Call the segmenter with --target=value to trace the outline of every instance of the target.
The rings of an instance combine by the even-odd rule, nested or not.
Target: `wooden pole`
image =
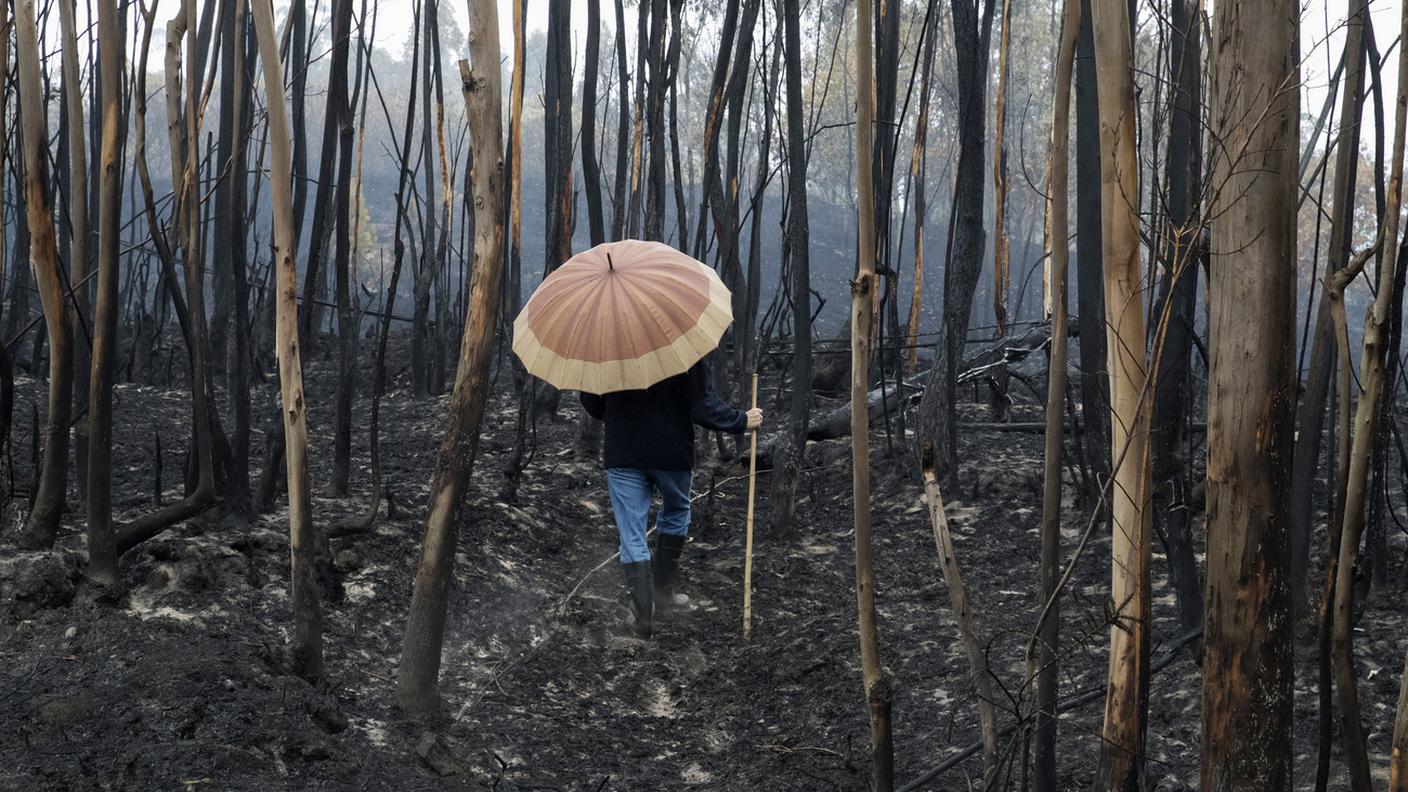
[[[749,637],[751,626],[751,593],[752,557],[756,483],[757,430],[750,431],[750,447],[746,528],[743,606],[743,635],[745,640]],[[752,377],[752,408],[756,409],[758,405],[758,376],[755,372]]]

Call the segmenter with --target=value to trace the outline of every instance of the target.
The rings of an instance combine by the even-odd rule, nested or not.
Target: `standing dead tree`
[[[20,538],[21,546],[32,549],[51,547],[56,539],[65,499],[70,428],[72,379],[72,330],[59,259],[48,175],[48,130],[41,81],[42,74],[34,0],[20,0],[14,4],[20,136],[23,171],[22,181],[31,253],[45,319],[49,350],[48,412],[42,466],[28,521]]]
[[[1364,327],[1363,345],[1358,382],[1360,390],[1355,415],[1344,496],[1341,536],[1334,600],[1332,635],[1336,688],[1338,693],[1345,751],[1354,792],[1367,792],[1372,786],[1368,763],[1367,744],[1358,703],[1357,673],[1353,660],[1353,612],[1355,597],[1354,575],[1365,521],[1367,484],[1370,458],[1383,388],[1385,354],[1397,354],[1397,350],[1387,350],[1386,339],[1399,247],[1393,243],[1398,238],[1402,197],[1405,139],[1404,125],[1408,122],[1408,57],[1400,56],[1394,133],[1384,218],[1379,237],[1384,250],[1378,276],[1377,293]],[[1403,9],[1404,32],[1408,32],[1408,6]]]
[[[877,792],[890,792],[894,785],[893,772],[894,754],[891,710],[893,681],[881,664],[877,634],[870,491],[869,413],[865,410],[851,409],[852,467],[856,585],[862,680],[869,713],[873,768],[873,785]],[[860,405],[867,400],[871,334],[875,313],[875,197],[871,158],[865,154],[873,150],[873,110],[872,88],[874,61],[870,39],[871,13],[869,2],[857,2],[856,19],[857,96],[855,129],[858,197],[858,273],[851,287],[851,405]]]
[[[996,0],[987,0],[980,16],[977,0],[951,0],[958,96],[958,157],[950,221],[951,225],[944,277],[943,315],[937,361],[928,378],[919,407],[917,433],[919,459],[932,452],[936,474],[943,480],[957,473],[956,382],[966,340],[974,296],[984,257],[983,204],[987,63]]]
[[[98,238],[97,259],[98,283],[89,387],[89,451],[87,461],[89,575],[105,583],[114,585],[119,581],[116,540],[112,523],[112,390],[114,375],[114,355],[117,343],[119,243],[122,175],[122,144],[125,115],[121,106],[124,45],[116,0],[99,0],[97,8],[99,32],[99,66],[105,78],[101,80],[101,151],[98,191]]]
[[[1293,446],[1295,367],[1294,331],[1296,296],[1296,222],[1298,183],[1298,7],[1293,0],[1234,0],[1216,5],[1211,60],[1211,136],[1219,148],[1214,154],[1209,318],[1210,344],[1207,485],[1207,604],[1203,696],[1202,789],[1212,792],[1252,789],[1289,792],[1293,765],[1293,654],[1286,513]]]
[[[318,529],[312,521],[307,459],[307,428],[298,325],[296,239],[293,228],[292,170],[290,136],[283,86],[283,75],[270,0],[254,0],[252,10],[266,87],[271,158],[270,163],[271,201],[273,209],[277,299],[277,345],[288,493],[294,628],[290,656],[293,671],[313,680],[321,676],[323,665],[323,620],[314,568]]]
[[[1159,358],[1154,389],[1150,444],[1154,527],[1165,549],[1170,587],[1174,590],[1183,634],[1201,628],[1203,594],[1192,540],[1192,488],[1186,429],[1192,404],[1192,359],[1194,348],[1198,272],[1197,259],[1202,250],[1200,212],[1202,159],[1201,152],[1201,16],[1195,2],[1174,0],[1170,16],[1172,44],[1168,53],[1171,90],[1164,209],[1159,235],[1162,260],[1156,315],[1169,315]]]
[[[1035,653],[1029,652],[1027,659],[1028,685],[1035,676],[1034,777],[1036,792],[1056,792],[1058,785],[1056,746],[1057,724],[1058,669],[1057,665],[1060,610],[1058,589],[1062,495],[1063,429],[1066,402],[1068,334],[1069,125],[1073,64],[1081,14],[1080,0],[1065,0],[1060,42],[1056,61],[1050,154],[1047,245],[1048,249],[1047,308],[1051,323],[1044,447],[1043,491],[1038,578],[1038,599],[1043,608],[1036,627]]]
[[[1323,289],[1316,310],[1316,322],[1304,394],[1300,397],[1288,519],[1290,523],[1291,560],[1290,585],[1298,613],[1306,613],[1311,606],[1308,592],[1311,533],[1313,484],[1318,469],[1324,417],[1337,354],[1332,317],[1331,292]],[[1343,81],[1341,85],[1340,134],[1336,144],[1333,184],[1330,197],[1330,225],[1326,267],[1329,277],[1344,268],[1350,257],[1357,187],[1354,175],[1358,171],[1365,74],[1365,30],[1368,24],[1368,0],[1353,0],[1346,23]]]
[[[474,155],[466,187],[474,192],[475,222],[475,265],[472,272],[467,314],[451,404],[451,420],[439,452],[430,494],[426,530],[403,644],[396,691],[398,705],[409,712],[430,713],[439,707],[438,676],[460,513],[478,446],[479,428],[487,398],[489,370],[500,298],[503,251],[503,147],[497,4],[492,0],[469,0],[471,62],[459,63]]]
[[[790,291],[793,328],[792,388],[789,420],[777,461],[773,466],[773,484],[770,502],[770,523],[775,536],[786,537],[795,531],[795,506],[797,486],[803,461],[812,404],[812,340],[810,282],[810,251],[807,182],[808,152],[806,148],[806,122],[802,105],[801,42],[798,0],[784,0],[782,10],[785,41],[779,49],[785,52],[787,122],[786,151],[788,174],[787,230],[783,242],[791,275]]]
[[[1093,30],[1100,90],[1102,236],[1111,401],[1113,500],[1111,615],[1108,684],[1096,789],[1119,792],[1143,787],[1151,604],[1151,553],[1148,496],[1147,413],[1144,407],[1147,374],[1144,349],[1145,327],[1141,282],[1138,169],[1131,27],[1127,0],[1092,0]],[[1116,464],[1113,449],[1123,449]]]

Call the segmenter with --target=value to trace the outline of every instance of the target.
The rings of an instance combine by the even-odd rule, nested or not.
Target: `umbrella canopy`
[[[664,244],[633,240],[602,244],[572,257],[542,282],[514,322],[513,349],[530,373],[561,389],[601,393],[645,388],[687,370],[715,348],[732,319],[730,293],[710,267]]]

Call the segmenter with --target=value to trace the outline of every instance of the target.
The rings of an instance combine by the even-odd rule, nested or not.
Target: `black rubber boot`
[[[653,583],[650,560],[624,564],[623,569],[625,574],[630,614],[630,623],[635,634],[642,638],[650,638],[653,631]]]
[[[654,559],[654,582],[657,604],[662,608],[688,604],[688,597],[675,593],[674,587],[678,577],[680,557],[687,541],[687,536],[661,533],[657,537]]]

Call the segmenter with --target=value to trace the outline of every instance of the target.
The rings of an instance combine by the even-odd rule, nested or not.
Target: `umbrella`
[[[513,349],[529,373],[560,389],[602,394],[615,391],[642,389],[684,372],[715,348],[732,318],[730,293],[711,268],[681,252],[658,242],[626,240],[597,246],[572,257],[542,282],[514,322]]]

